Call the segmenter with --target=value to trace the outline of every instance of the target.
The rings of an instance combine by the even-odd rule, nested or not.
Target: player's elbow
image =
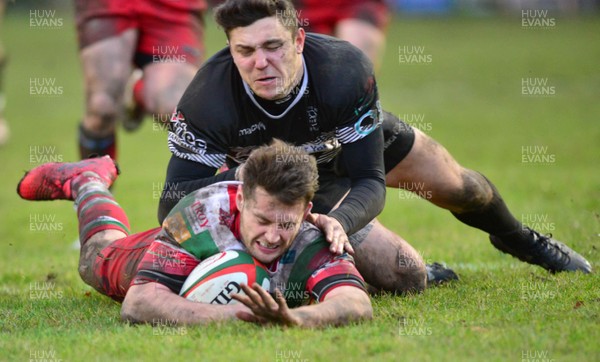
[[[331,324],[339,326],[353,323],[371,320],[373,317],[373,308],[369,297],[366,291],[352,286],[343,286],[331,291],[326,297],[325,302],[329,301],[334,309],[338,311],[339,315],[339,319],[331,321]]]
[[[148,305],[148,296],[143,291],[142,286],[134,286],[129,289],[122,303],[121,312],[120,311],[121,320],[126,322],[133,323],[141,323],[148,322],[144,316],[144,307]]]
[[[373,316],[373,310],[370,298],[366,292],[361,292],[357,293],[352,293],[352,295],[343,302],[350,307],[347,311],[347,318],[345,318],[345,323],[340,323],[343,325],[350,323],[357,323],[372,320]]]
[[[120,316],[122,321],[132,323],[140,323],[141,321],[138,317],[136,313],[136,309],[135,305],[136,303],[131,299],[133,298],[128,298],[126,297],[123,302],[121,307]]]
[[[137,313],[137,309],[136,304],[139,304],[132,298],[127,296],[124,300],[121,307],[120,316],[122,321],[132,323],[139,323],[143,322],[139,319],[139,317]]]
[[[372,320],[373,316],[373,310],[371,301],[367,293],[363,293],[357,297],[358,311],[357,315],[357,319],[362,321],[363,320],[365,321]]]

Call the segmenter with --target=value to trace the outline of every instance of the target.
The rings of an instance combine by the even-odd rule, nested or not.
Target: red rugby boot
[[[115,161],[108,156],[86,159],[78,162],[68,163],[49,163],[38,166],[26,173],[20,181],[17,187],[17,192],[21,198],[28,200],[51,200],[62,199],[73,200],[71,185],[72,179],[84,172],[90,171],[98,175],[101,180],[105,183],[107,187],[110,187],[116,178],[120,171]]]

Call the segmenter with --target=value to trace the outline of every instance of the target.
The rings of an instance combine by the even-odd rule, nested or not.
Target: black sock
[[[493,197],[491,201],[480,210],[461,213],[452,213],[456,218],[467,225],[477,228],[488,233],[499,237],[504,241],[519,243],[531,239],[531,235],[529,231],[524,228],[523,224],[510,213],[507,206],[494,185],[486,179],[493,191]]]

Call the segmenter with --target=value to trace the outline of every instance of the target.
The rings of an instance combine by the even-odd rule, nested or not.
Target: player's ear
[[[303,28],[298,28],[296,32],[295,41],[296,52],[299,54],[303,51],[306,34]]]
[[[306,220],[307,217],[310,213],[312,209],[313,204],[312,201],[310,202],[308,202],[303,216],[303,220]]]
[[[243,206],[244,201],[242,185],[238,185],[237,191],[236,194],[236,205],[239,211],[240,210],[244,207]]]

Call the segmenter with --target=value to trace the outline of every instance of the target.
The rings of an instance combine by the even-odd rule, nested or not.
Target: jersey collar
[[[266,111],[258,102],[255,98],[254,94],[249,86],[246,82],[242,80],[243,85],[246,92],[256,107],[260,110],[271,119],[280,119],[286,115],[300,100],[304,94],[308,85],[308,79],[306,63],[302,54],[303,72],[304,70],[302,84],[300,89],[294,100],[290,104],[282,113],[278,115],[274,115]]]

